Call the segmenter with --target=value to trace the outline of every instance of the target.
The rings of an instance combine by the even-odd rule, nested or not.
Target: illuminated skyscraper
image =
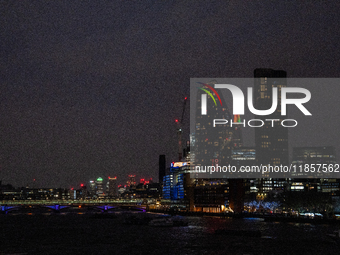
[[[136,175],[129,175],[128,177],[127,186],[131,188],[136,187],[136,183],[135,179]]]
[[[261,119],[265,124],[261,127],[255,128],[255,138],[256,160],[258,165],[278,165],[282,164],[287,166],[289,162],[288,145],[288,129],[281,125],[282,118],[281,113],[281,88],[286,86],[287,83],[286,78],[287,75],[285,71],[269,69],[254,69],[254,85],[253,100],[255,109],[260,110],[267,110],[271,108],[273,99],[273,88],[276,86],[278,94],[277,108],[271,115],[261,116],[259,115],[253,116],[257,119]],[[259,179],[259,193],[267,193],[274,189],[281,190],[285,187],[285,180],[274,179],[268,178],[270,179]],[[275,119],[275,121],[264,121],[267,119]]]
[[[230,122],[240,122],[240,116],[236,115],[231,115],[222,94],[218,95],[218,92],[213,88],[216,81],[205,84],[201,83],[203,86],[198,88],[197,98],[195,132],[192,137],[192,142],[194,150],[195,165],[208,166],[227,166],[232,163],[232,149],[242,147],[242,130],[239,125],[235,125],[231,126]],[[197,186],[195,201],[202,207],[202,210],[209,210],[214,207],[215,213],[228,205],[236,212],[242,212],[243,208],[243,197],[244,195],[243,180],[234,178],[227,181],[223,180],[223,185],[219,187],[219,192],[216,193],[219,199],[210,199],[209,196],[213,190],[209,190],[209,186]],[[221,183],[220,178],[226,178],[230,177],[230,173],[218,173],[214,179],[198,180],[198,183]],[[225,124],[213,127],[214,119],[222,119],[229,121]],[[225,193],[226,185],[229,185],[229,191],[231,195],[228,200]],[[211,178],[211,176],[203,174],[197,178]],[[204,203],[211,203],[215,200],[215,202],[210,206]],[[223,190],[223,194],[218,193]]]
[[[276,110],[271,115],[261,116],[256,115],[255,118],[263,120],[265,124],[260,128],[255,128],[255,138],[256,156],[258,164],[284,165],[288,165],[288,129],[281,125],[282,118],[281,113],[281,88],[286,86],[286,72],[281,70],[263,69],[255,69],[254,72],[255,81],[253,98],[255,110],[266,110],[271,108],[272,104],[272,92],[274,87],[278,88],[278,105]],[[271,126],[272,122],[270,121],[265,121],[265,119],[277,119],[273,123],[274,127]]]
[[[90,180],[89,183],[89,193],[91,198],[97,197],[96,196],[96,183],[92,180]]]
[[[207,103],[206,115],[201,114],[202,110],[201,106],[202,94],[206,94],[204,91],[198,90],[197,96],[196,119],[196,127],[194,136],[195,142],[194,141],[195,149],[194,153],[196,161],[195,164],[206,166],[219,164],[220,165],[230,164],[231,150],[233,146],[234,136],[233,136],[235,128],[231,128],[229,124],[221,125],[218,127],[213,127],[213,119],[224,119],[228,120],[233,119],[230,114],[227,105],[224,100],[223,95],[221,98],[221,105],[216,105],[211,102]],[[216,82],[210,82],[207,86],[213,87]],[[217,98],[216,94],[212,92],[212,96]],[[240,142],[237,139],[237,144]]]
[[[98,179],[97,177],[96,184],[96,194],[98,198],[103,198],[104,196],[103,180],[100,176]]]
[[[319,147],[293,147],[293,157],[292,164],[297,165],[297,166],[307,164],[312,167],[319,169],[314,172],[310,172],[310,176],[303,175],[309,178],[301,178],[297,172],[296,176],[298,178],[291,178],[289,187],[291,191],[310,191],[319,192],[330,193],[334,196],[340,190],[339,179],[331,178],[324,179],[326,174],[322,171],[322,166],[327,166],[336,164],[335,148],[332,146],[323,146]],[[317,172],[318,170],[321,172]]]

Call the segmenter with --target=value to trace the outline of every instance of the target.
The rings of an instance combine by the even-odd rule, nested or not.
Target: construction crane
[[[176,122],[178,125],[177,133],[178,139],[178,154],[179,162],[183,161],[182,160],[182,149],[183,151],[182,144],[182,128],[184,117],[185,110],[187,99],[187,97],[185,97],[183,104],[182,115],[180,121],[177,119],[176,118]]]

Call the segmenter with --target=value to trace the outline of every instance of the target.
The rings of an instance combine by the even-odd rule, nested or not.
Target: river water
[[[124,213],[119,214],[117,218],[109,218],[99,219],[91,218],[91,214],[76,214],[72,213],[43,215],[26,213],[14,215],[0,215],[0,254],[111,254],[239,254],[340,254],[340,248],[327,234],[333,233],[340,226],[290,223],[266,222],[261,219],[244,219],[209,217],[187,217],[189,225],[180,227],[155,227],[140,225],[127,225],[123,223]],[[229,229],[231,234],[235,230],[261,231],[262,237],[251,237],[215,234],[217,229]]]

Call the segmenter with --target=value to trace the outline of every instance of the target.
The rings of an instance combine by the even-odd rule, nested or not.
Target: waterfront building
[[[231,208],[237,209],[238,207],[240,211],[243,206],[243,202],[251,201],[255,199],[259,190],[259,183],[258,179],[253,179],[247,178],[249,179],[243,179],[243,181],[234,181],[230,180],[231,182],[230,190],[230,194],[229,198],[231,202]],[[239,148],[234,148],[232,151],[232,162],[231,160],[233,166],[237,166],[238,169],[243,166],[248,166],[250,167],[256,165],[256,151],[254,147],[243,147]],[[240,192],[244,192],[244,197],[239,197]]]
[[[194,189],[194,207],[193,211],[197,212],[216,213],[220,213],[226,211],[226,209],[231,211],[229,201],[229,181],[226,179],[217,180],[213,179],[200,179]]]
[[[194,179],[190,178],[190,162],[176,162],[172,163],[171,162],[170,173],[163,177],[163,184],[162,195],[163,199],[171,200],[172,206],[174,206],[188,210],[193,207],[193,183]]]
[[[332,146],[320,146],[316,147],[293,147],[293,156],[292,163],[298,167],[300,166],[304,167],[305,163],[310,167],[313,163],[316,168],[320,165],[326,164],[327,166],[336,164],[335,148]],[[340,189],[339,184],[339,179],[329,178],[325,178],[325,173],[321,172],[321,173],[314,172],[316,173],[311,173],[311,175],[303,178],[299,178],[299,174],[297,173],[295,178],[291,178],[289,188],[292,191],[311,191],[318,192],[329,193],[333,196],[338,195]]]

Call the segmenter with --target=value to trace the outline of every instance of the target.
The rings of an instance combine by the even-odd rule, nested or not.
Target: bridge
[[[111,200],[108,199],[104,200],[12,200],[6,200],[0,201],[0,212],[7,214],[8,212],[20,210],[46,209],[50,209],[54,212],[61,212],[67,210],[73,209],[82,210],[86,209],[91,210],[96,210],[102,212],[107,212],[115,210],[126,210],[141,211],[145,212],[147,205],[141,203],[144,201],[139,199],[125,200]]]

